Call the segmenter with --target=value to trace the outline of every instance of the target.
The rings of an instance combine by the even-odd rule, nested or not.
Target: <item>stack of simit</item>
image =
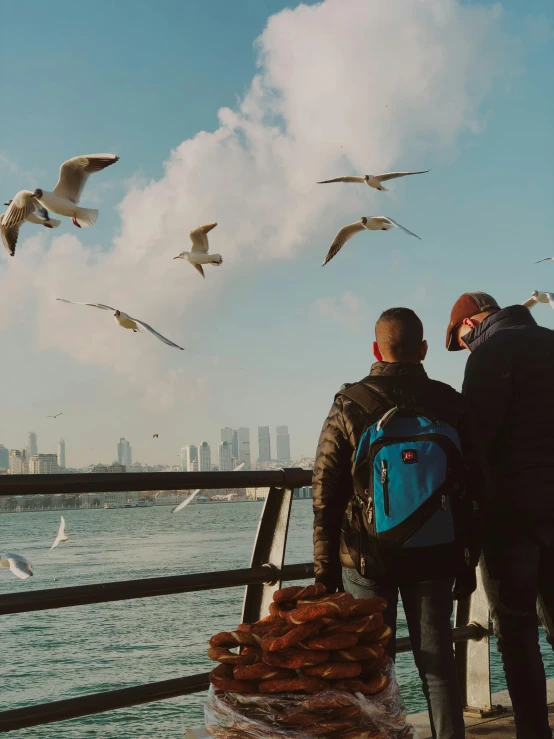
[[[355,599],[348,593],[325,594],[324,586],[316,584],[305,588],[291,587],[276,591],[267,617],[253,624],[242,624],[233,632],[222,632],[211,638],[208,656],[221,664],[210,673],[210,681],[216,690],[251,695],[288,693],[319,693],[329,689],[372,696],[386,688],[390,679],[382,670],[386,663],[385,646],[392,634],[391,629],[384,624],[382,615],[387,603],[382,598]],[[230,652],[235,647],[240,647],[240,653]]]

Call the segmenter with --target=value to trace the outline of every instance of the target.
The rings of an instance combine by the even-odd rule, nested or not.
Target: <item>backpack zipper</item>
[[[386,460],[381,460],[381,477],[380,481],[383,488],[383,498],[384,512],[387,517],[390,517],[390,499],[389,495],[388,474],[387,464]]]

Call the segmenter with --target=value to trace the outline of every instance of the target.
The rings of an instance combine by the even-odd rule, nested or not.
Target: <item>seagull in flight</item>
[[[197,228],[190,232],[190,238],[192,242],[192,248],[190,252],[183,251],[173,259],[182,259],[192,264],[202,277],[205,277],[202,264],[210,264],[218,266],[223,262],[221,254],[208,254],[209,250],[208,233],[217,226],[217,223],[212,223]]]
[[[49,418],[55,419],[63,414],[63,412],[61,412],[55,415],[50,415],[46,417]]]
[[[65,533],[65,520],[63,516],[61,516],[61,520],[59,529],[55,540],[50,549],[50,551],[57,547],[60,543],[68,541],[69,537]]]
[[[114,317],[117,323],[122,327],[126,329],[130,329],[135,332],[139,332],[141,328],[151,334],[164,343],[172,347],[182,350],[184,349],[160,334],[149,325],[144,322],[130,316],[119,310],[103,304],[93,303],[84,303],[71,301],[59,298],[57,300],[71,304],[84,305],[113,312]]]
[[[381,230],[386,231],[396,227],[400,229],[408,234],[420,239],[420,237],[386,216],[376,216],[368,218],[364,216],[358,221],[342,228],[337,234],[322,264],[324,266],[336,255],[348,240],[352,238],[355,234],[364,230]]]
[[[323,181],[320,181],[316,184],[326,184],[338,182],[364,184],[381,191],[388,191],[388,189],[383,187],[382,183],[390,180],[407,176],[422,174],[432,170],[423,170],[425,171],[411,172],[393,172],[375,175],[351,176],[345,176]]]
[[[0,235],[5,246],[11,256],[14,256],[19,234],[19,229],[24,222],[29,222],[34,224],[41,225],[49,229],[56,228],[62,223],[59,220],[50,218],[48,211],[41,206],[35,199],[31,199],[30,204],[31,208],[26,216],[23,220],[18,221],[19,216],[12,214],[11,219],[15,221],[12,225],[6,225],[6,217],[9,211],[0,216]],[[9,200],[4,204],[10,206],[15,201]],[[24,211],[27,212],[27,207]]]
[[[159,436],[156,432],[156,434],[153,434],[153,438],[159,438]]]
[[[539,260],[536,262],[534,263],[537,264],[546,261],[554,261],[554,257],[549,257],[547,258],[546,258]]]
[[[81,195],[89,176],[106,168],[116,163],[119,159],[116,154],[90,154],[74,157],[64,162],[60,168],[59,180],[52,192],[39,188],[30,194],[32,198],[36,198],[43,207],[55,213],[71,218],[74,225],[79,228],[92,226],[98,218],[98,210],[83,208],[78,206]]]
[[[540,291],[534,290],[532,296],[522,304],[527,307],[531,310],[537,303],[543,303],[548,304],[549,302],[551,306],[554,310],[554,292],[550,292]]]
[[[198,489],[193,491],[190,495],[175,507],[172,511],[172,513],[176,513],[180,511],[192,502],[194,499],[202,490]],[[242,462],[232,471],[237,472],[243,469],[245,465],[245,462]]]
[[[17,577],[21,579],[26,579],[31,576],[33,576],[32,566],[25,558],[20,555],[12,553],[4,553],[0,552],[0,566],[7,568]]]

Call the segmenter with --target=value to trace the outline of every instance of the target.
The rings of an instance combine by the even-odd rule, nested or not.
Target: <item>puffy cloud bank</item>
[[[56,303],[55,297],[106,302],[141,318],[186,348],[188,324],[208,300],[216,300],[220,284],[244,269],[263,269],[263,262],[294,258],[325,234],[327,243],[332,206],[362,195],[336,187],[313,187],[316,180],[340,174],[423,166],[427,152],[449,149],[463,132],[479,132],[480,106],[496,78],[504,73],[510,45],[501,28],[501,8],[472,5],[452,0],[326,0],[320,4],[284,11],[270,18],[257,44],[259,63],[249,89],[235,109],[221,108],[217,130],[199,133],[171,151],[161,180],[133,184],[120,204],[121,232],[107,252],[84,247],[73,234],[39,233],[22,242],[16,257],[3,266],[0,276],[0,299],[5,328],[10,321],[30,322],[38,349],[54,349],[70,355],[77,363],[92,364],[113,371],[116,383],[126,380],[144,388],[144,399],[170,404],[178,391],[193,396],[201,386],[181,369],[183,354],[119,329],[117,344],[107,332],[110,317],[90,309]],[[224,253],[224,267],[209,270],[210,290],[191,268],[170,258],[182,250],[189,229],[215,219],[221,224],[210,236],[214,251]],[[375,194],[363,192],[365,207],[374,203]],[[342,310],[351,308],[351,295],[342,299]],[[332,311],[332,304],[320,304],[319,312]]]

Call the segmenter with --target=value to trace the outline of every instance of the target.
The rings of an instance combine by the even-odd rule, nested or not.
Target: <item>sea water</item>
[[[206,657],[207,639],[216,632],[233,629],[239,624],[244,588],[232,588],[30,613],[1,616],[0,711],[209,671],[213,665]],[[49,553],[59,525],[60,512],[13,513],[0,515],[0,550],[23,553],[34,566],[35,577],[21,582],[4,569],[0,574],[0,598],[3,593],[248,567],[263,503],[195,504],[172,516],[170,507],[110,510],[69,510],[64,513],[69,541]],[[82,739],[182,739],[185,728],[202,724],[205,692],[13,733],[14,737]],[[310,561],[312,546],[312,501],[294,501],[285,560],[289,564]],[[404,699],[411,713],[425,708],[411,653],[398,656],[397,671]],[[505,687],[499,658],[492,649],[492,679],[494,691]],[[554,676],[554,657],[540,634],[548,676]],[[399,635],[407,634],[403,612],[399,612]]]

